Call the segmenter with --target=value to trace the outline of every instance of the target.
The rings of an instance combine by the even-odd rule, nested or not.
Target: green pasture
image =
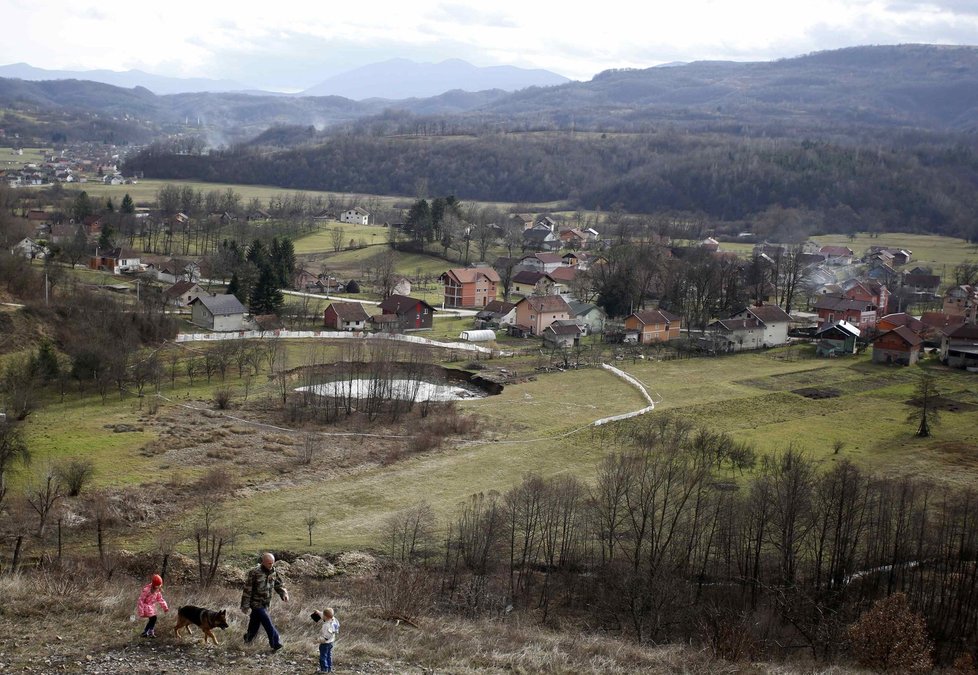
[[[953,266],[965,261],[978,261],[978,247],[962,239],[933,235],[890,233],[882,233],[878,236],[871,236],[861,232],[852,241],[845,235],[825,235],[812,238],[820,245],[831,245],[848,246],[859,256],[872,246],[878,246],[909,249],[912,253],[912,261],[905,267],[908,269],[918,265],[933,268],[933,272],[946,279],[951,273]]]
[[[7,169],[18,169],[27,164],[37,164],[43,162],[47,153],[52,151],[48,148],[23,148],[23,154],[17,154],[15,148],[0,145],[0,168]]]

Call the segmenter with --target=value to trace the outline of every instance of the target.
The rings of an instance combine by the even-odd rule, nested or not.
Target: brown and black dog
[[[200,627],[203,631],[205,645],[208,639],[213,640],[214,644],[218,644],[217,636],[212,631],[216,628],[227,629],[228,625],[226,618],[226,610],[213,611],[190,605],[179,607],[175,629],[175,635],[180,638],[180,629],[186,628],[188,636],[191,632],[190,625],[192,624]]]

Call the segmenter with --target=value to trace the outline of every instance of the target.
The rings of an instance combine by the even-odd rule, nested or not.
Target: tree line
[[[533,474],[505,493],[487,492],[472,496],[440,530],[425,503],[389,517],[383,539],[389,554],[409,568],[423,567],[437,574],[429,591],[440,606],[468,614],[503,612],[508,605],[536,613],[543,621],[587,622],[590,630],[622,633],[644,643],[693,642],[713,648],[718,655],[734,658],[781,657],[801,651],[816,659],[835,659],[851,647],[849,628],[876,600],[901,592],[922,617],[942,659],[951,662],[962,652],[975,653],[978,622],[978,527],[978,498],[973,490],[906,478],[884,478],[865,471],[839,453],[820,461],[790,447],[760,458],[751,447],[715,430],[699,429],[679,418],[659,416],[594,434],[593,445],[607,454],[595,471],[586,475],[564,474],[548,479]]]
[[[436,138],[423,140],[336,133],[317,146],[272,152],[241,146],[194,157],[159,152],[139,154],[128,161],[126,170],[161,178],[278,185],[291,188],[411,195],[423,179],[434,194],[452,194],[470,200],[521,202],[565,201],[571,207],[608,210],[616,205],[626,212],[650,214],[672,212],[696,214],[722,223],[749,220],[771,208],[801,209],[814,213],[816,233],[864,230],[917,231],[975,238],[978,234],[970,214],[975,212],[978,159],[970,145],[952,138],[886,136],[848,141],[753,137],[736,134],[684,134],[669,130],[632,134],[518,133]]]

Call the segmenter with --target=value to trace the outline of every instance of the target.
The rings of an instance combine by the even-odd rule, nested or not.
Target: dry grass
[[[291,583],[291,603],[275,602],[271,611],[286,647],[272,657],[261,633],[253,646],[240,642],[247,618],[237,610],[239,591],[234,585],[201,590],[192,585],[168,582],[163,593],[173,609],[188,603],[228,611],[229,629],[219,633],[220,645],[203,647],[197,630],[190,639],[173,637],[173,611],[160,617],[155,642],[138,639],[144,620],[129,621],[142,581],[118,575],[109,582],[95,570],[75,570],[69,575],[65,570],[0,577],[0,645],[5,669],[16,670],[39,666],[38,658],[46,659],[47,671],[130,672],[294,673],[315,670],[317,628],[309,619],[310,611],[332,605],[343,628],[333,655],[337,670],[385,673],[422,672],[467,673],[513,672],[518,673],[685,673],[764,672],[763,668],[712,661],[700,652],[680,646],[643,646],[581,626],[576,630],[554,632],[517,613],[469,621],[427,611],[410,622],[385,620],[381,606],[373,604],[362,579],[303,584]],[[29,624],[33,640],[19,640]]]

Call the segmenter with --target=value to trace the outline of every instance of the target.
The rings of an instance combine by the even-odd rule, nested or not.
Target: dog
[[[213,640],[214,644],[218,644],[217,636],[212,632],[214,628],[227,629],[228,625],[226,618],[226,610],[214,611],[191,605],[179,607],[175,629],[175,634],[179,639],[181,629],[186,628],[187,634],[191,634],[190,624],[199,626],[204,634],[205,645],[209,639]]]

